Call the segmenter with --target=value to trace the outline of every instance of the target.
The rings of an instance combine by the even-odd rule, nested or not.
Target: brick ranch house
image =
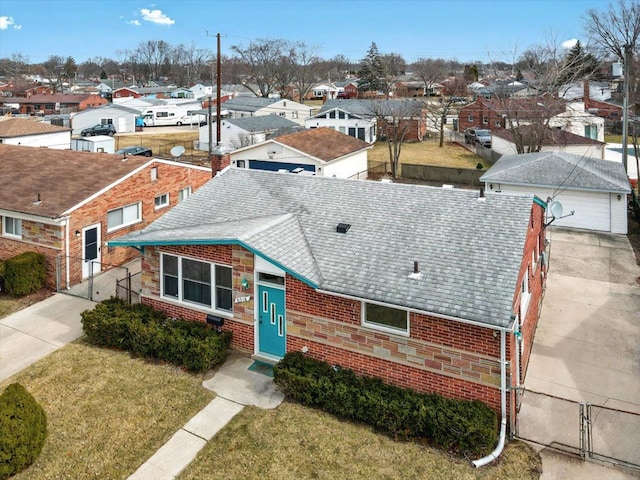
[[[504,424],[515,419],[514,388],[524,380],[544,286],[544,202],[532,196],[480,195],[475,191],[371,182],[242,169],[226,169],[194,195],[146,228],[110,241],[108,245],[139,248],[142,256],[142,301],[173,316],[212,324],[224,320],[223,330],[233,331],[232,347],[273,363],[294,350],[402,386],[456,398],[481,400],[503,415]]]
[[[115,155],[7,145],[0,144],[3,186],[0,190],[0,261],[27,251],[36,251],[46,256],[47,285],[52,288],[68,288],[102,269],[122,264],[136,257],[137,253],[134,249],[103,248],[106,241],[117,236],[145,227],[212,178],[210,169],[169,161],[137,157],[124,158]]]

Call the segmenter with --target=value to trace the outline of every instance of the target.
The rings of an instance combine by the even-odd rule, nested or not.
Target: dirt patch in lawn
[[[140,146],[149,148],[153,151],[153,156],[170,159],[174,158],[170,151],[175,147],[180,146],[184,148],[184,153],[178,158],[182,161],[191,161],[200,165],[207,160],[208,152],[196,148],[198,139],[198,132],[197,128],[192,130],[186,129],[180,132],[163,133],[161,127],[157,127],[155,133],[145,133],[121,135],[116,135],[116,150],[131,146]]]
[[[32,294],[21,297],[13,297],[4,291],[0,292],[0,319],[22,309],[41,301],[53,295],[53,291],[46,289],[42,289]]]

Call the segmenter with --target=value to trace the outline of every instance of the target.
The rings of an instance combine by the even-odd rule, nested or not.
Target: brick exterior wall
[[[500,334],[488,328],[415,313],[410,313],[410,337],[395,335],[361,326],[361,302],[318,292],[288,274],[286,280],[286,315],[287,351],[296,351],[307,345],[310,356],[349,368],[361,374],[380,377],[393,384],[426,392],[436,392],[450,398],[480,399],[500,413]],[[225,316],[224,330],[233,332],[232,348],[250,353],[254,353],[254,256],[240,246],[170,246],[158,248],[146,247],[143,260],[142,293],[143,302],[164,311],[170,316],[205,322],[208,311],[160,298],[160,251],[233,266],[233,298],[251,296],[248,302],[234,303],[233,316]],[[532,296],[525,325],[529,328],[524,336],[526,342],[530,340],[537,320],[537,308],[534,300],[537,283],[531,278]],[[507,335],[507,360],[511,360],[511,372],[515,375],[515,345],[512,335]],[[536,228],[530,229],[525,252],[534,247]],[[250,282],[249,290],[243,290],[241,284],[243,277]],[[534,226],[541,226],[542,216],[534,218]],[[520,300],[517,291],[513,305]],[[543,210],[538,207],[533,210],[539,214]],[[515,405],[510,395],[508,405]],[[525,350],[528,358],[529,344]]]
[[[137,249],[107,247],[105,243],[123,235],[144,228],[177,204],[179,190],[191,186],[193,193],[211,178],[211,171],[160,162],[154,162],[147,167],[72,212],[69,221],[69,264],[70,284],[75,285],[82,280],[82,232],[84,227],[100,224],[101,236],[100,240],[102,271],[124,263],[139,255]],[[42,223],[23,220],[23,240],[17,240],[0,237],[0,259],[5,259],[26,251],[37,251],[46,255],[47,261],[47,284],[51,289],[56,287],[56,257],[61,254],[61,280],[64,286],[66,279],[66,251],[64,227],[49,226]],[[141,201],[143,221],[111,232],[107,232],[107,211]],[[165,193],[169,193],[169,206],[159,209],[155,209],[154,197]],[[154,166],[158,169],[157,180],[151,180],[151,170]]]

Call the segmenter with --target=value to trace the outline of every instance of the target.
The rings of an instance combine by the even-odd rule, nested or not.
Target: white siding
[[[251,133],[225,120],[221,120],[221,138],[220,143],[228,151],[232,151],[244,147],[262,142],[266,140],[266,134],[262,132]],[[209,128],[207,124],[199,128],[199,150],[208,150],[209,136]],[[212,142],[215,146],[217,142],[217,132],[216,123],[214,122],[211,127]]]
[[[45,147],[55,149],[70,149],[71,137],[71,131],[66,131],[62,132],[59,132],[25,136],[6,138],[1,139],[3,144],[16,145],[36,147]]]
[[[563,216],[568,214],[572,211],[576,212],[572,215],[553,221],[553,226],[560,226],[610,232],[612,231],[612,216],[613,212],[610,197],[617,197],[607,192],[595,192],[572,190],[565,190],[556,195],[554,199],[563,205]],[[484,185],[488,192],[510,193],[517,194],[533,194],[545,201],[554,194],[554,190],[549,188],[504,185],[488,182]],[[547,209],[548,222],[552,217]]]
[[[328,177],[348,178],[359,173],[367,171],[367,157],[368,159],[367,150],[329,163],[322,167],[323,171],[320,175]],[[360,179],[366,178],[365,176]]]
[[[135,120],[136,114],[122,111],[116,108],[99,108],[97,109],[90,109],[79,112],[74,115],[71,122],[74,135],[79,135],[83,129],[96,125],[101,124],[103,119],[112,119],[113,123],[116,128],[117,133],[133,133],[135,130]]]
[[[627,194],[622,194],[610,193],[611,217],[611,232],[625,235],[628,233],[627,216]]]

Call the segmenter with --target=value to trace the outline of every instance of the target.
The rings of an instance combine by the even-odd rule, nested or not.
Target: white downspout
[[[69,231],[69,224],[70,222],[68,218],[65,222],[65,259],[66,287],[68,290],[70,283],[70,262],[69,257],[70,253],[70,249],[69,242],[70,244]]]
[[[499,436],[499,440],[497,445],[493,452],[486,456],[472,462],[475,468],[481,467],[495,460],[501,454],[505,444],[507,419],[506,400],[506,331],[500,331],[500,351],[501,379],[501,407],[502,417]]]

